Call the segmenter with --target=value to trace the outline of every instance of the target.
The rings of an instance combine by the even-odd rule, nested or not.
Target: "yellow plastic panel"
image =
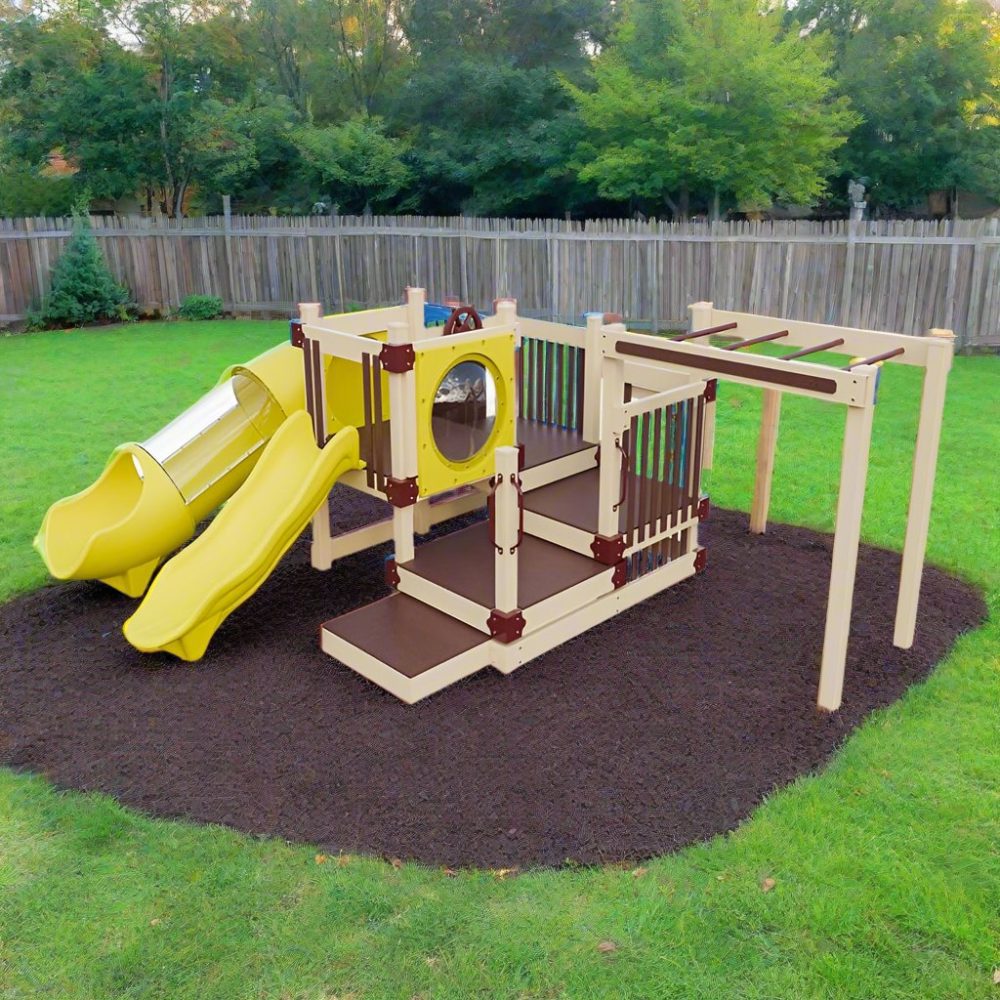
[[[330,356],[326,374],[326,393],[328,428],[331,433],[335,433],[345,426],[363,427],[364,423],[364,406],[361,363]],[[382,399],[382,420],[389,420],[389,403],[388,374],[383,371],[381,375]],[[386,331],[366,335],[366,339],[385,342],[387,337]]]
[[[417,352],[415,366],[417,410],[418,483],[420,496],[425,497],[487,478],[495,472],[494,450],[498,447],[513,445],[515,441],[514,382],[514,359],[515,337],[513,332],[490,333],[481,338],[450,343],[451,338],[443,337],[431,347]],[[445,377],[456,366],[466,362],[477,362],[485,367],[492,377],[496,390],[496,415],[490,435],[476,453],[464,461],[451,460],[442,453],[435,439],[433,416],[435,396]]]

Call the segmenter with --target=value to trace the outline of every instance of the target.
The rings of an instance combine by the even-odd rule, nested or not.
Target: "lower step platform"
[[[420,600],[399,592],[327,622],[321,627],[321,647],[324,652],[410,705],[490,665],[506,674],[632,606],[693,575],[703,564],[704,549],[688,552],[620,587],[569,607],[562,616],[527,631],[516,641],[502,642]]]
[[[416,599],[398,593],[327,622],[321,628],[321,646],[324,651],[407,703],[412,703],[449,685],[490,664],[489,639],[480,631]]]

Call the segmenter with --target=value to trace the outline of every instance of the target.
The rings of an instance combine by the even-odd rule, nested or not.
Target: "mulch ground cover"
[[[45,775],[59,787],[101,791],[150,814],[223,824],[253,833],[315,843],[325,850],[375,854],[450,866],[529,866],[640,860],[734,828],[774,789],[820,767],[858,722],[926,676],[962,632],[977,626],[986,610],[974,588],[932,567],[925,572],[917,640],[912,651],[891,646],[899,555],[865,547],[860,557],[843,709],[829,716],[814,709],[832,539],[808,530],[777,525],[761,538],[748,535],[745,515],[715,509],[705,529],[709,569],[505,676],[490,668],[414,706],[406,706],[318,650],[319,623],[386,594],[382,566],[386,545],[341,561],[327,574],[310,569],[307,542],[300,539],[265,586],[225,622],[203,661],[193,664],[133,651],[120,629],[136,603],[95,582],[51,586],[0,607],[0,764]],[[374,502],[339,488],[334,515],[341,531],[372,518]]]

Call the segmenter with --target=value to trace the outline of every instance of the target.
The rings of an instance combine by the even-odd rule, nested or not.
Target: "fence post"
[[[959,347],[964,347],[974,342],[978,336],[982,302],[984,289],[982,288],[983,262],[984,256],[982,234],[978,234],[973,247],[973,256],[972,271],[969,286],[969,299],[966,322],[964,333],[959,339]]]
[[[852,302],[854,264],[855,259],[856,223],[852,218],[848,223],[844,281],[842,287],[840,309],[840,326],[850,326],[850,317]]]
[[[339,212],[339,206],[336,202],[331,205],[331,210],[334,228],[334,246],[336,261],[336,268],[338,287],[338,311],[345,312],[343,257],[343,250],[340,229],[341,222]]]
[[[229,303],[230,310],[235,313],[237,309],[237,294],[235,286],[235,278],[232,259],[232,235],[231,196],[227,194],[222,196],[224,223],[224,249],[226,269],[230,302]]]
[[[465,223],[463,214],[459,219],[460,232],[459,237],[460,269],[460,286],[462,303],[465,304],[469,303],[469,283],[468,276],[467,243],[464,229]]]

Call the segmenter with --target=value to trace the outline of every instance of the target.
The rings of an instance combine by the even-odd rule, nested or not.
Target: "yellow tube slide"
[[[228,499],[246,480],[268,442],[289,415],[304,408],[302,351],[283,343],[243,365],[232,366],[224,372],[218,385],[182,414],[142,444],[128,443],[117,448],[97,481],[85,491],[56,502],[46,514],[34,543],[52,575],[60,579],[99,579],[131,597],[141,596],[160,562],[193,535],[196,524]]]
[[[142,652],[166,651],[186,660],[200,659],[221,622],[258,589],[319,508],[339,477],[350,470],[360,468],[358,432],[353,426],[342,429],[321,449],[315,443],[310,416],[303,410],[290,416],[273,436],[249,478],[203,533],[163,567],[136,613],[124,623],[123,632],[130,643]]]

